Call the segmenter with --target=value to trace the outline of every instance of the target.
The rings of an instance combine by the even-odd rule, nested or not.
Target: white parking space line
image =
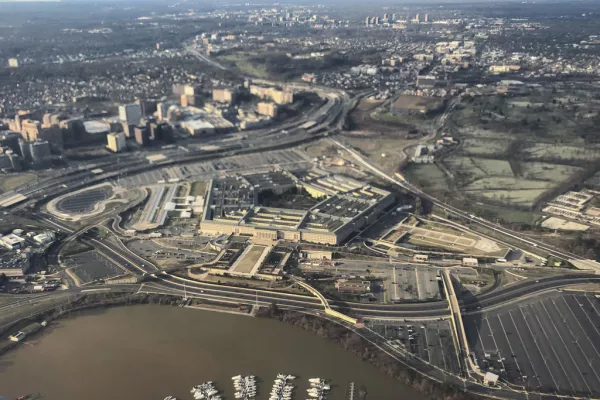
[[[512,357],[515,353],[513,349],[505,328],[501,319],[500,315],[497,315],[498,320],[510,349],[512,359],[513,359],[520,374],[523,376],[523,371],[522,371],[520,366],[519,365],[518,358],[516,357]],[[538,385],[541,386],[541,383],[537,377],[537,373],[535,372],[535,368],[533,368],[533,364],[532,364],[528,354],[526,354],[526,356],[530,365],[531,365],[532,369],[536,375],[535,377],[538,382]],[[525,348],[520,337],[518,330],[517,331],[517,335],[518,335],[521,342],[522,347]],[[516,329],[516,324],[515,327]]]
[[[540,348],[534,335],[530,327],[521,307],[518,308],[524,320],[529,331],[530,336],[533,340],[535,344],[537,349],[543,360],[547,370],[553,382],[555,388],[560,388],[556,381],[548,365],[547,360]],[[513,324],[518,331],[517,325],[514,321],[511,313],[509,312],[513,321]],[[526,350],[527,348],[521,338],[521,335],[519,334],[524,349]],[[537,372],[535,376],[538,376]]]
[[[585,335],[585,331],[579,320],[575,315],[573,311],[566,301],[565,297],[561,295],[561,298],[565,304],[565,305],[570,312],[573,317],[577,322],[579,326],[584,334],[585,337],[590,343],[594,349],[599,360],[600,358],[600,354],[596,346],[593,341],[592,342],[588,336],[589,335]],[[593,326],[597,333],[599,332],[593,323],[590,324]],[[589,319],[589,317],[585,313],[587,319]]]
[[[438,340],[439,344],[442,354],[443,362],[444,366],[444,370],[449,371],[446,361],[446,358],[443,343],[441,339],[441,334],[439,326],[437,327],[438,331]]]
[[[592,367],[592,363],[585,351],[581,347],[579,343],[579,337],[573,333],[568,322],[567,324],[565,318],[565,325],[568,330],[574,342],[592,370],[598,381],[600,381],[600,378],[596,369]],[[556,306],[555,299],[551,299],[552,302],[557,311],[558,315],[561,315],[560,309]],[[585,332],[579,323],[576,317],[573,314],[573,316],[578,323],[583,332],[585,337],[589,340],[585,334]],[[598,356],[598,353],[592,343],[592,345]],[[582,377],[585,382],[585,377],[582,373]],[[579,371],[579,366],[578,369]],[[586,384],[587,386],[587,381]],[[588,387],[589,389],[589,384]]]
[[[579,301],[576,296],[573,295],[574,300],[577,302],[580,307],[582,311],[586,316],[590,323],[594,328],[599,335],[600,335],[600,331],[598,329],[595,324],[589,316],[585,309],[584,310],[583,306]],[[586,298],[587,300],[587,295]],[[588,300],[589,302],[589,299]]]
[[[575,388],[561,361],[560,356],[559,358],[553,346],[550,346],[553,353],[560,367],[568,381],[572,390]],[[552,343],[548,335],[540,321],[538,316],[537,313],[532,313],[537,321],[539,327],[549,343]]]
[[[490,333],[491,336],[494,343],[495,348],[497,353],[500,353],[500,350],[495,339],[493,329],[492,331],[491,325],[487,317],[484,318],[488,326]],[[503,369],[506,370],[504,363],[501,358],[500,360]]]
[[[576,368],[578,373],[587,387],[589,393],[593,392],[592,391],[589,385],[586,380],[573,356],[570,351],[565,341],[557,328],[555,323],[547,309],[544,301],[539,302],[542,306],[555,331],[562,343],[564,349],[568,354]],[[544,329],[544,333],[547,337],[547,335]],[[558,362],[560,363],[562,368],[562,363]],[[537,316],[536,314],[536,318],[538,318]]]

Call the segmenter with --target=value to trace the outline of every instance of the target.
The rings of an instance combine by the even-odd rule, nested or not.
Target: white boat
[[[173,396],[168,396],[163,400],[177,400],[177,398]]]
[[[323,390],[330,390],[330,386],[325,384],[320,388]]]
[[[321,381],[321,379],[319,378],[310,378],[309,381],[311,383],[320,383]]]
[[[289,375],[288,374],[286,378],[287,380],[291,380],[295,379],[295,376]]]
[[[239,380],[243,377],[241,375],[237,375],[237,376],[232,377],[232,380]]]

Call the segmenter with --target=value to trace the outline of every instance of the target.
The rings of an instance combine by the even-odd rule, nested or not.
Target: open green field
[[[227,61],[234,64],[242,73],[254,76],[260,78],[268,78],[268,74],[264,65],[256,64],[251,62],[250,59],[255,54],[246,52],[238,52],[236,53],[218,56],[216,57],[220,61]]]
[[[592,161],[600,159],[600,147],[593,145],[583,145],[579,146],[565,145],[557,143],[534,143],[524,151],[532,158],[564,160],[573,160]]]
[[[0,180],[0,191],[4,192],[9,191],[18,187],[24,185],[33,181],[37,179],[37,175],[30,173],[18,173],[20,174],[9,175],[3,176]]]
[[[409,164],[407,168],[403,172],[404,175],[409,181],[418,185],[426,191],[431,191],[437,193],[441,193],[449,190],[448,183],[445,175],[436,164]]]
[[[242,259],[240,259],[235,269],[235,272],[242,273],[250,273],[254,267],[256,263],[260,258],[266,247],[266,246],[257,245],[253,245],[251,249],[244,255]]]
[[[503,153],[507,151],[510,144],[510,140],[503,139],[495,140],[491,140],[476,138],[468,138],[463,141],[462,149],[461,153],[472,155],[490,155]]]

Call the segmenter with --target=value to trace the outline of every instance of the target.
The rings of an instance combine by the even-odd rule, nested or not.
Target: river
[[[138,305],[83,312],[74,317],[62,320],[38,338],[33,338],[0,358],[0,394],[10,399],[29,393],[42,393],[45,400],[89,400],[126,399],[161,400],[168,395],[173,395],[182,400],[193,399],[189,389],[194,385],[211,379],[224,395],[224,400],[234,400],[231,376],[239,374],[253,374],[259,379],[257,400],[267,400],[276,374],[280,372],[297,376],[293,399],[305,400],[309,377],[331,378],[330,400],[344,400],[347,383],[354,381],[357,388],[365,387],[368,400],[404,399],[417,400],[426,399],[423,395],[394,380],[339,346],[306,331],[278,321],[206,311],[157,305]]]

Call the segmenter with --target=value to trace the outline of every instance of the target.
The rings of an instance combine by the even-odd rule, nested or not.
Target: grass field
[[[438,97],[428,97],[409,95],[401,95],[392,103],[392,108],[398,110],[408,110],[413,111],[426,112],[433,109],[439,108],[443,104],[443,100]]]
[[[449,190],[448,184],[446,180],[446,177],[436,164],[409,164],[409,165],[403,172],[403,173],[409,181],[418,185],[426,191],[431,191],[439,193]]]
[[[235,269],[235,272],[242,273],[250,273],[254,267],[256,263],[260,258],[266,247],[266,246],[257,245],[253,245],[253,247],[244,255],[242,259],[239,260]]]
[[[576,167],[567,165],[543,163],[539,162],[530,162],[522,164],[523,176],[528,179],[538,179],[553,182],[562,182],[568,179],[574,174],[581,171],[583,169]]]
[[[502,139],[498,140],[489,140],[473,138],[468,138],[463,141],[461,153],[473,155],[487,155],[498,154],[503,153],[507,151],[510,144],[509,140]]]
[[[264,65],[255,64],[250,61],[251,53],[246,54],[241,52],[239,53],[229,54],[221,56],[217,56],[219,61],[228,61],[232,63],[242,72],[246,74],[254,76],[260,78],[269,78],[268,74]]]
[[[403,149],[410,144],[410,141],[394,138],[390,138],[385,135],[384,136],[363,138],[345,136],[342,141],[357,149],[359,149],[377,164],[389,172],[396,172],[406,158],[403,153]]]
[[[37,175],[30,173],[21,173],[19,174],[4,176],[0,179],[0,191],[9,191],[18,187],[24,185],[33,181],[37,179]]]
[[[546,159],[569,160],[573,160],[592,161],[600,159],[600,148],[593,145],[579,146],[566,146],[562,144],[554,143],[536,143],[527,148],[526,152],[531,158]]]

